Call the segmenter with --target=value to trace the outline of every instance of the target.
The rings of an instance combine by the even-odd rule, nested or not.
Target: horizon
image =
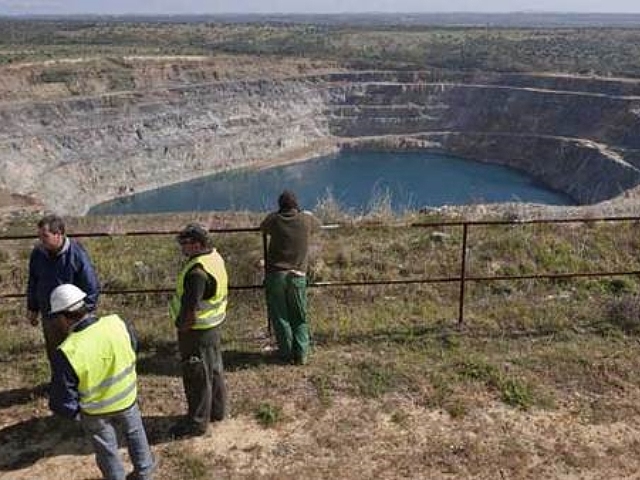
[[[421,15],[481,14],[486,15],[540,15],[551,14],[594,15],[613,15],[640,14],[640,2],[628,0],[611,0],[603,7],[602,2],[594,0],[537,0],[534,5],[528,0],[486,0],[481,3],[467,0],[308,0],[303,5],[294,0],[219,0],[213,4],[205,0],[144,0],[133,4],[125,0],[0,0],[0,16],[144,16],[186,16],[231,15],[352,15],[356,14]]]
[[[228,15],[249,16],[277,16],[281,15],[302,16],[357,15],[419,15],[423,16],[436,15],[481,15],[492,16],[521,14],[526,15],[530,14],[567,15],[640,15],[640,11],[634,12],[610,11],[597,11],[541,10],[530,9],[526,10],[492,11],[471,10],[467,11],[388,11],[377,10],[359,11],[333,11],[329,12],[317,11],[284,11],[258,12],[236,11],[204,12],[138,12],[134,11],[128,12],[104,13],[87,11],[83,12],[57,13],[32,13],[28,12],[22,13],[4,13],[0,12],[0,16],[13,16],[17,15],[26,16],[224,16]]]
[[[397,17],[401,16],[414,17],[466,17],[473,16],[490,18],[494,17],[543,16],[592,17],[619,17],[629,16],[633,18],[640,17],[640,11],[626,12],[602,11],[602,12],[534,10],[490,11],[394,11],[354,11],[332,12],[311,11],[307,12],[296,11],[286,12],[257,12],[235,11],[213,12],[86,12],[69,12],[65,13],[43,12],[6,12],[0,11],[0,18],[90,18],[94,17],[107,18],[187,18],[210,17],[337,17],[341,16],[350,17],[361,17],[374,16]]]

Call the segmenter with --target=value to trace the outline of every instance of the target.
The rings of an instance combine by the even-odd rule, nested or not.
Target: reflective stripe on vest
[[[184,280],[187,274],[195,265],[199,265],[206,273],[214,278],[216,282],[216,291],[213,297],[206,299],[202,299],[197,306],[196,316],[196,320],[191,329],[199,330],[212,328],[219,325],[225,320],[226,314],[228,287],[228,279],[224,261],[215,249],[210,253],[197,256],[189,260],[183,268],[177,278],[176,291],[169,305],[171,319],[175,322],[180,312],[181,300],[184,293]]]
[[[71,333],[59,347],[65,354],[79,381],[78,389],[81,412],[91,415],[106,414],[120,411],[129,407],[135,402],[137,395],[137,380],[135,368],[136,357],[131,345],[131,340],[125,324],[118,315],[110,315],[101,318],[81,331]]]

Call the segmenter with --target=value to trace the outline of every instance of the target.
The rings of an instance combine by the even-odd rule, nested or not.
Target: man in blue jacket
[[[87,294],[85,302],[87,308],[90,312],[96,309],[99,293],[99,284],[95,271],[88,254],[82,245],[65,235],[65,223],[58,215],[46,215],[37,223],[39,240],[31,253],[29,263],[29,274],[27,292],[27,303],[28,317],[32,325],[37,326],[41,316],[47,354],[50,364],[57,348],[64,338],[50,312],[50,295],[55,288],[62,284],[74,284]]]

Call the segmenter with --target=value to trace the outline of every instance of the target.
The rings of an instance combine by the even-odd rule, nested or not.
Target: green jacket
[[[307,270],[309,242],[311,235],[319,229],[321,223],[309,212],[292,209],[270,213],[263,221],[260,226],[261,231],[269,237],[266,262],[266,272],[294,270],[304,274]]]

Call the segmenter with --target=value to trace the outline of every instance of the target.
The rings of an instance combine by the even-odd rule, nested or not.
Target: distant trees
[[[26,20],[0,19],[0,64],[37,58],[71,56],[79,51],[86,55],[165,54],[210,54],[221,53],[305,57],[361,66],[365,68],[437,68],[466,71],[506,72],[535,71],[640,77],[640,29],[605,27],[579,27],[559,26],[543,28],[433,26],[423,25],[364,24],[332,23],[320,17],[315,25],[310,16],[302,23],[280,21],[243,23],[203,21],[182,22],[165,20],[158,22],[129,19],[92,21],[86,20]]]

